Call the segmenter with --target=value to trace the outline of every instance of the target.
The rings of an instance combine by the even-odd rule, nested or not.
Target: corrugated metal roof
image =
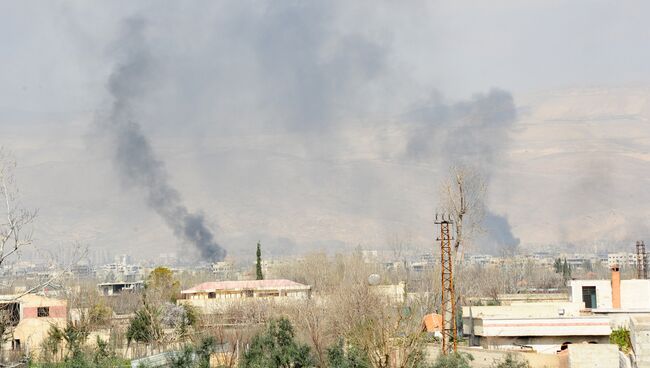
[[[311,286],[298,283],[290,280],[282,279],[276,279],[274,280],[253,280],[231,281],[207,282],[196,285],[189,289],[181,291],[183,293],[212,292],[218,290],[253,290],[276,289],[276,288],[283,289],[294,289],[301,290],[310,289]]]

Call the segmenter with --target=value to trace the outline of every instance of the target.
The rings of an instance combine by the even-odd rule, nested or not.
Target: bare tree
[[[425,335],[421,326],[423,315],[417,312],[430,308],[418,304],[426,300],[414,300],[406,298],[401,302],[396,302],[377,292],[373,288],[363,284],[354,284],[350,283],[341,285],[341,289],[331,296],[331,301],[336,307],[331,309],[336,312],[332,316],[331,328],[336,335],[344,337],[347,343],[356,347],[367,354],[369,362],[373,368],[386,368],[390,367],[401,368],[413,367],[422,362],[422,350]]]
[[[14,173],[16,163],[4,149],[0,148],[0,199],[2,199],[5,220],[0,224],[0,269],[3,267],[7,258],[14,254],[24,247],[32,244],[32,233],[30,226],[34,220],[37,214],[37,210],[25,208],[20,201],[18,188],[16,184]]]
[[[455,231],[454,250],[457,252],[465,240],[470,239],[473,235],[481,230],[481,225],[484,215],[484,201],[486,190],[486,185],[485,180],[479,172],[467,166],[456,166],[451,169],[451,174],[441,185],[440,194],[441,204],[443,207],[443,211],[448,213],[454,221],[455,225]]]
[[[334,334],[327,330],[332,320],[332,305],[325,299],[320,298],[316,299],[311,299],[290,305],[286,308],[286,312],[295,327],[299,337],[308,342],[312,348],[319,367],[327,367],[327,348],[335,341]]]

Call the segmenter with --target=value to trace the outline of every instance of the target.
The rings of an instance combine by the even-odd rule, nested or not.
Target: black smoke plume
[[[436,93],[426,106],[413,112],[412,116],[418,124],[409,141],[407,152],[412,158],[421,159],[432,157],[438,158],[441,167],[456,166],[468,166],[478,171],[489,186],[493,172],[501,165],[503,153],[510,142],[510,134],[517,117],[516,108],[510,92],[494,89],[485,94],[478,94],[469,100],[453,104],[445,104],[440,95]],[[481,250],[492,253],[513,253],[521,241],[513,235],[510,225],[506,217],[495,213],[486,206],[484,222],[486,233],[484,239],[479,239]]]
[[[140,125],[135,121],[133,108],[141,97],[145,95],[151,86],[150,74],[151,60],[144,37],[145,25],[143,21],[138,19],[129,19],[125,23],[123,36],[116,45],[116,51],[121,54],[122,59],[112,72],[108,84],[108,90],[113,98],[113,102],[108,118],[100,123],[110,138],[114,152],[114,163],[123,181],[129,187],[144,191],[147,205],[157,213],[173,231],[178,238],[195,246],[205,260],[215,261],[223,259],[226,253],[216,242],[212,233],[206,225],[204,217],[199,213],[191,213],[184,204],[179,193],[169,182],[164,163],[157,158],[148,139],[143,132]]]

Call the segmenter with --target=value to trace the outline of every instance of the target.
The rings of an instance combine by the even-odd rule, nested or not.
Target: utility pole
[[[637,279],[647,279],[647,271],[648,265],[645,248],[645,245],[643,241],[637,241],[636,244],[637,262],[636,267],[637,265]]]
[[[457,350],[456,302],[455,297],[453,274],[453,262],[451,248],[452,239],[451,230],[453,223],[449,215],[440,214],[436,214],[435,220],[435,224],[440,226],[440,236],[436,240],[440,242],[441,256],[441,313],[443,322],[442,331],[442,354],[446,355]]]

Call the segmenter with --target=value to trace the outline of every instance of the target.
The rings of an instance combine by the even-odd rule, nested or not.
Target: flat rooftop
[[[474,330],[475,334],[479,336],[592,336],[608,336],[611,332],[610,322],[608,317],[604,316],[582,316],[576,317],[536,318],[513,318],[483,317],[473,318]]]

